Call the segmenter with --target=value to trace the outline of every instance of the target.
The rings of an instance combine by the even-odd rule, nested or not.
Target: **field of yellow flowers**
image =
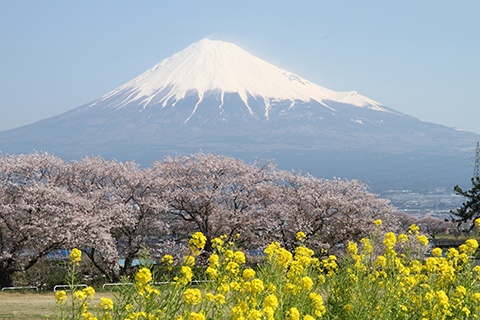
[[[102,298],[100,303],[95,306],[88,305],[96,292],[90,287],[82,290],[72,290],[71,294],[61,291],[56,294],[58,313],[50,318],[63,319],[92,319],[151,320],[164,319],[187,320],[231,319],[236,320],[270,319],[301,320],[326,319],[413,319],[417,320],[438,319],[480,319],[480,266],[472,267],[472,258],[479,245],[475,239],[468,240],[457,249],[450,249],[444,253],[439,247],[424,256],[428,240],[419,234],[415,225],[405,234],[381,233],[381,221],[377,219],[375,233],[357,243],[350,242],[345,256],[340,258],[332,255],[320,258],[314,257],[314,251],[300,245],[293,253],[272,242],[265,250],[265,259],[258,269],[247,268],[244,252],[235,250],[234,243],[224,243],[223,237],[212,240],[212,252],[206,272],[211,281],[199,287],[192,286],[193,275],[192,270],[196,258],[206,244],[206,236],[196,232],[192,237],[179,274],[170,285],[154,285],[151,270],[143,267],[135,274],[135,286],[122,286],[114,299]],[[81,251],[74,249],[71,254],[70,285],[75,289],[75,274],[78,263],[81,259]],[[164,256],[165,263],[172,264],[172,257]],[[476,230],[480,230],[480,219],[476,219]],[[301,242],[304,236],[300,231],[297,236]]]

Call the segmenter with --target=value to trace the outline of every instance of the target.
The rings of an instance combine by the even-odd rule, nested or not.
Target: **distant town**
[[[454,210],[462,206],[465,198],[460,195],[455,194],[453,191],[443,187],[436,187],[423,193],[411,191],[412,190],[389,190],[385,191],[380,194],[381,197],[390,199],[392,205],[396,207],[399,211],[403,211],[417,218],[422,218],[428,216],[439,218],[450,218],[450,210]]]

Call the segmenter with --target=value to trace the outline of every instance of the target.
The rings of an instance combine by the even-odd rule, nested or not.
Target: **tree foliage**
[[[70,190],[88,200],[88,205],[82,213],[84,218],[82,223],[76,231],[77,235],[75,246],[82,249],[97,267],[111,280],[118,280],[120,276],[126,274],[143,246],[147,246],[151,237],[160,237],[165,234],[167,227],[160,215],[165,211],[162,195],[153,188],[156,178],[151,170],[139,168],[137,164],[130,162],[124,163],[112,160],[106,160],[99,157],[87,157],[79,161],[73,161],[65,184]],[[118,263],[120,259],[125,260],[121,269]]]
[[[476,177],[471,179],[472,183],[472,188],[468,190],[464,190],[457,185],[454,188],[455,192],[459,195],[465,196],[466,200],[460,208],[456,209],[456,211],[450,211],[450,213],[454,215],[453,221],[457,223],[459,227],[463,224],[467,224],[475,220],[476,218],[480,218],[480,177]],[[474,227],[473,222],[469,228],[470,230]]]
[[[46,153],[36,153],[17,156],[0,154],[0,285],[5,286],[11,284],[14,272],[29,269],[40,259],[53,251],[67,246],[73,239],[72,231],[78,223],[77,214],[83,205],[84,200],[60,185],[67,164],[63,160]]]
[[[426,216],[422,218],[417,218],[402,211],[400,211],[395,214],[399,222],[399,226],[404,232],[408,232],[411,225],[415,224],[423,234],[427,235],[430,239],[435,240],[437,235],[443,233],[453,230],[455,226],[449,221],[435,217],[431,216]]]
[[[194,230],[202,232],[207,238],[207,243],[223,234],[227,234],[227,241],[231,240],[237,233],[241,233],[243,237],[251,237],[253,232],[265,219],[265,214],[260,204],[263,195],[268,188],[272,178],[270,173],[274,170],[274,166],[269,162],[246,164],[242,161],[229,157],[199,152],[189,156],[168,157],[163,161],[157,161],[154,165],[154,169],[158,176],[158,181],[161,185],[159,189],[165,187],[168,212],[170,216],[177,217],[175,225],[179,231],[190,232]],[[211,249],[207,246],[206,250]]]
[[[386,229],[392,230],[397,223],[393,214],[395,209],[388,204],[388,200],[377,198],[377,195],[367,191],[367,187],[362,183],[356,180],[345,180],[335,179],[331,180],[319,179],[309,175],[303,175],[282,171],[277,173],[278,193],[268,193],[270,199],[268,209],[269,222],[264,228],[267,237],[266,241],[276,240],[288,249],[293,250],[299,243],[296,234],[302,231],[305,235],[304,243],[317,250],[322,249],[332,251],[341,244],[346,244],[348,240],[358,241],[372,230],[372,221],[379,219],[384,220]]]

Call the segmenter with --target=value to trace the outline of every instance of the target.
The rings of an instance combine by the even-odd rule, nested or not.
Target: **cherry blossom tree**
[[[417,220],[416,223],[420,230],[427,235],[433,240],[435,240],[435,237],[439,234],[447,232],[447,230],[455,228],[455,225],[451,222],[444,219],[439,218],[430,216],[427,216]]]
[[[369,192],[364,184],[355,180],[330,180],[318,179],[310,175],[304,175],[276,170],[271,162],[256,163],[250,166],[235,158],[201,153],[158,161],[153,166],[161,180],[163,190],[169,190],[166,196],[170,215],[176,218],[177,225],[187,231],[201,231],[209,240],[224,233],[230,238],[236,233],[241,233],[244,246],[255,248],[263,246],[270,241],[278,241],[291,251],[298,244],[296,232],[305,232],[305,241],[313,247],[333,250],[348,240],[359,240],[374,228],[373,220],[383,219],[384,229],[394,230],[397,225],[393,207],[389,205],[388,200],[380,199],[374,194]]]
[[[86,254],[97,268],[112,281],[127,273],[143,247],[168,251],[165,244],[175,244],[164,237],[172,230],[178,234],[187,236],[194,231],[201,231],[208,239],[206,251],[211,250],[210,240],[226,233],[228,241],[240,234],[241,244],[246,248],[259,248],[271,241],[278,241],[292,251],[298,244],[297,232],[304,232],[306,244],[319,250],[323,248],[333,251],[348,240],[358,240],[372,230],[374,220],[382,219],[386,230],[397,226],[388,202],[369,192],[365,185],[355,180],[327,180],[279,170],[269,161],[247,164],[240,160],[230,157],[199,152],[188,156],[167,157],[164,161],[156,161],[151,168],[140,168],[135,162],[120,162],[99,157],[87,157],[79,161],[68,162],[47,153],[36,153],[20,156],[0,154],[0,281],[2,286],[11,284],[14,272],[30,268],[41,258],[53,251],[78,247]],[[125,264],[118,264],[123,259]]]
[[[83,223],[77,230],[78,237],[76,243],[87,255],[91,259],[95,266],[111,280],[118,280],[119,276],[127,274],[139,252],[143,246],[148,246],[152,239],[162,237],[166,232],[167,226],[162,218],[165,211],[164,201],[158,188],[153,189],[154,182],[157,187],[157,176],[149,169],[142,169],[134,162],[120,162],[113,160],[108,160],[98,157],[87,157],[79,161],[72,161],[71,166],[71,172],[65,182],[71,192],[80,195],[89,202],[89,209],[85,209],[83,215]],[[123,266],[119,264],[120,258],[124,260]]]
[[[208,238],[206,250],[210,250],[210,240],[223,234],[227,234],[227,240],[232,239],[235,234],[240,233],[244,239],[255,235],[251,232],[265,221],[265,217],[261,200],[262,195],[269,187],[271,179],[270,173],[275,169],[271,162],[257,162],[253,164],[247,164],[240,160],[230,157],[200,152],[189,156],[168,157],[163,161],[154,162],[153,168],[158,176],[159,190],[167,190],[166,196],[168,207],[168,214],[174,218],[172,222],[179,232],[200,231]]]
[[[268,239],[278,241],[289,250],[293,250],[299,243],[296,234],[302,231],[305,235],[304,242],[318,251],[322,249],[334,251],[349,240],[357,241],[371,232],[374,227],[373,221],[379,219],[383,221],[385,229],[394,229],[397,223],[393,215],[394,211],[388,200],[377,198],[377,195],[369,192],[366,185],[356,180],[343,180],[337,179],[329,180],[319,179],[309,175],[302,175],[284,171],[279,171],[277,175],[280,192],[270,194],[271,199],[267,207],[270,223],[264,227],[264,233]]]
[[[74,227],[78,222],[76,214],[80,208],[84,206],[84,200],[76,195],[69,192],[59,182],[68,165],[64,160],[49,154],[39,152],[25,155],[0,154],[0,283],[2,287],[12,285],[13,275],[16,271],[28,270],[41,258],[56,250],[66,248],[72,240]]]
[[[396,211],[395,215],[399,223],[399,226],[402,232],[406,232],[408,231],[410,226],[417,223],[419,219],[403,211]]]

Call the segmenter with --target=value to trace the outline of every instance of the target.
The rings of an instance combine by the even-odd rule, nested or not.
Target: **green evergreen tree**
[[[454,223],[455,221],[459,226],[464,223],[468,223],[469,221],[473,221],[477,218],[480,218],[480,177],[475,177],[477,178],[472,178],[472,188],[469,190],[463,191],[457,184],[454,189],[456,193],[463,196],[467,198],[467,201],[459,208],[454,211],[451,210],[450,213],[456,217],[452,217]],[[473,222],[469,229],[470,230],[474,227]]]

